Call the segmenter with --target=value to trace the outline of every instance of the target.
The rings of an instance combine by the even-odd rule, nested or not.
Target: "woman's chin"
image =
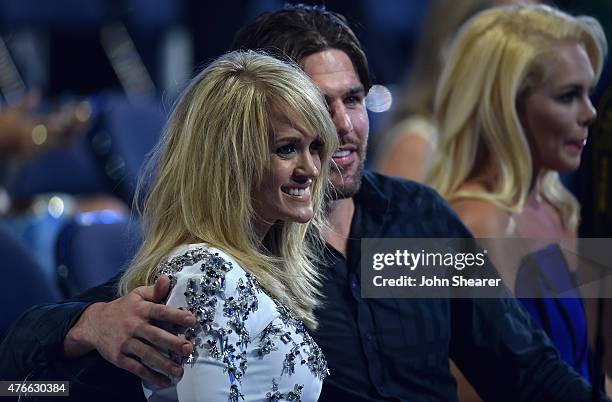
[[[312,210],[308,211],[305,211],[297,212],[289,217],[288,217],[287,221],[289,221],[297,223],[307,223],[312,220],[314,214]]]

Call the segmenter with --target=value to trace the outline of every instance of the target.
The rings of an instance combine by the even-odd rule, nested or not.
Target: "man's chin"
[[[360,188],[361,182],[361,174],[357,176],[352,176],[349,178],[337,178],[338,180],[333,176],[331,181],[333,186],[331,193],[331,200],[338,200],[352,197],[357,194]]]

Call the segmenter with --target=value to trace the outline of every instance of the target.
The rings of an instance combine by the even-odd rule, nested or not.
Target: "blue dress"
[[[586,316],[584,306],[577,288],[575,275],[570,271],[566,261],[558,245],[552,244],[531,254],[524,258],[518,271],[515,288],[516,296],[534,319],[546,332],[559,352],[562,359],[584,377],[587,381],[591,382],[592,378],[590,367],[591,354],[588,337]],[[563,299],[554,296],[563,293]]]

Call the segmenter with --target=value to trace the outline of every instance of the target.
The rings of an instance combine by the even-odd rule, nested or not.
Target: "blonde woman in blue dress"
[[[589,98],[590,91],[598,83],[608,47],[602,27],[593,17],[573,16],[546,5],[497,7],[477,14],[461,28],[449,52],[449,57],[441,76],[436,96],[436,116],[440,134],[439,152],[427,182],[446,198],[476,238],[494,239],[513,238],[522,240],[509,248],[507,243],[489,242],[489,257],[495,262],[507,285],[521,297],[521,302],[550,337],[563,359],[587,380],[596,384],[601,374],[593,371],[586,312],[578,290],[577,267],[573,257],[576,253],[580,208],[579,202],[560,182],[559,173],[575,171],[580,165],[590,126],[595,121],[596,111]],[[571,288],[564,298],[553,297],[543,283],[528,278],[545,278],[545,274]],[[541,294],[548,297],[529,297],[525,295]]]
[[[296,67],[256,52],[231,52],[216,60],[194,78],[174,107],[157,153],[154,178],[142,212],[146,237],[133,263],[122,279],[120,290],[122,295],[139,286],[152,284],[161,275],[169,275],[173,286],[166,304],[188,309],[197,317],[197,326],[184,330],[184,336],[194,344],[194,352],[188,357],[173,356],[184,368],[184,375],[167,388],[160,388],[146,382],[142,385],[149,400],[220,401],[317,400],[323,380],[328,373],[325,357],[306,330],[316,330],[317,323],[312,311],[321,299],[317,290],[319,275],[315,267],[322,242],[319,238],[331,156],[338,145],[337,136],[323,97],[307,76]]]

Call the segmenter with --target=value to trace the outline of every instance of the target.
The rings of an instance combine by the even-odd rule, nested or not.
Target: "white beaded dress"
[[[166,304],[191,311],[198,318],[196,326],[185,331],[183,336],[195,343],[194,353],[187,358],[172,356],[175,360],[183,362],[184,375],[169,388],[160,388],[144,381],[143,388],[149,401],[204,401],[208,402],[269,401],[316,401],[321,391],[322,381],[328,373],[327,363],[321,350],[308,333],[301,321],[294,316],[290,310],[266,294],[253,275],[245,271],[236,260],[222,251],[203,244],[193,244],[179,247],[166,262],[158,268],[158,274],[170,275],[173,286]]]

